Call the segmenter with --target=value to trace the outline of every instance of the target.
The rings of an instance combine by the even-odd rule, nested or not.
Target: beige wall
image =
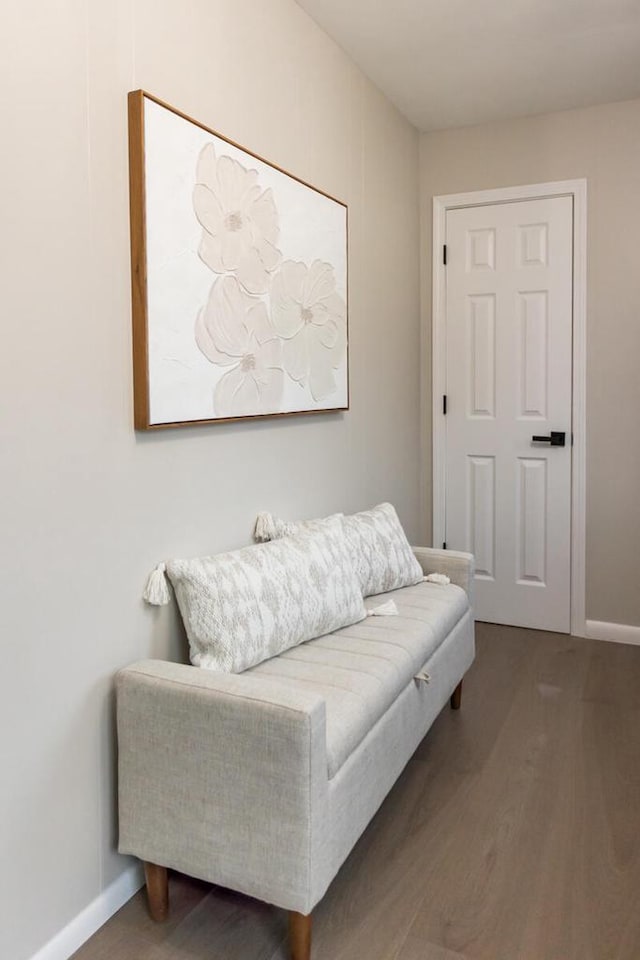
[[[2,829],[0,956],[18,960],[28,957],[103,890],[128,864],[115,853],[112,680],[115,669],[139,657],[175,655],[180,647],[175,612],[145,608],[139,599],[147,572],[161,558],[222,550],[248,542],[256,511],[269,508],[293,517],[362,508],[387,498],[395,502],[411,538],[418,534],[419,258],[417,134],[292,0],[216,0],[28,0],[3,6],[0,15],[2,244],[2,531],[5,554],[0,605],[3,639],[0,821]],[[132,426],[126,127],[126,91],[142,87],[350,204],[351,412],[135,435]]]
[[[640,221],[640,100],[425,135],[421,139],[421,207],[425,378],[424,383],[425,409],[430,409],[431,231],[432,196],[514,185],[587,177],[588,185],[587,444],[587,566],[586,611],[589,619],[640,625],[640,593],[638,567],[640,548],[640,373],[640,246],[638,228]],[[423,459],[423,504],[425,518],[430,512],[430,456],[428,439]],[[431,431],[427,412],[425,436]]]

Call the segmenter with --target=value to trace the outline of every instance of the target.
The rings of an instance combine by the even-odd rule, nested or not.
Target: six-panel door
[[[572,277],[572,198],[559,197],[456,209],[447,212],[446,323],[448,409],[446,419],[446,546],[471,551],[476,557],[476,615],[479,620],[567,632],[570,628]],[[535,436],[550,436],[552,431],[566,432],[565,447],[531,439]]]

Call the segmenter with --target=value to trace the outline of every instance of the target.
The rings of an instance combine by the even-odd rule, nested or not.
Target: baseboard
[[[627,625],[623,624],[602,622],[591,620],[586,620],[586,637],[599,640],[630,644],[635,645],[640,645],[640,626]]]
[[[127,869],[34,955],[31,960],[66,960],[138,891],[144,882],[142,867],[135,865]]]

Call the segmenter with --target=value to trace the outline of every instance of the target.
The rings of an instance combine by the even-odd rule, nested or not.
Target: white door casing
[[[474,551],[478,573],[476,588],[478,619],[580,633],[584,630],[583,492],[584,336],[584,183],[582,189],[558,190],[575,184],[557,184],[440,198],[434,200],[434,255],[446,233],[448,264],[443,269],[434,257],[434,540],[446,539],[448,547]],[[548,435],[553,430],[565,431],[566,447],[553,447],[532,441],[532,435]],[[578,432],[577,461],[571,474],[571,431]],[[442,416],[440,390],[448,396],[448,416]],[[572,298],[578,314],[572,343]],[[572,413],[572,355],[574,360],[573,388],[578,400]],[[551,198],[518,201],[518,196],[545,197],[545,186]],[[572,539],[579,552],[571,563]],[[573,215],[578,192],[578,217]],[[443,521],[446,501],[446,534]],[[572,484],[574,521],[572,530]]]

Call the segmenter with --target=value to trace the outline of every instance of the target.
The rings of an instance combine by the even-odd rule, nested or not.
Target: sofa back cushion
[[[389,503],[383,503],[370,510],[343,517],[345,534],[362,593],[364,597],[393,590],[422,581],[423,572],[409,544],[394,507]],[[318,525],[326,521],[312,520],[295,522],[283,520],[265,512],[256,519],[255,539],[266,541],[306,531],[312,534]]]
[[[189,641],[191,663],[209,669],[238,673],[295,645],[363,619],[366,613],[360,588],[346,543],[342,519],[338,516],[316,525],[313,532],[299,531],[296,535],[210,557],[168,561],[166,570],[174,588]]]

